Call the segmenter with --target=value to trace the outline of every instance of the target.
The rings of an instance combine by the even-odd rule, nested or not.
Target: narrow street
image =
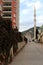
[[[9,65],[43,65],[43,44],[31,42],[29,42],[21,51],[14,59],[12,63]]]

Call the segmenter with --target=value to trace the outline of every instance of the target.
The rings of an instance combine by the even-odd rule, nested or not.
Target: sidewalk
[[[10,65],[43,65],[43,46],[39,44],[31,42],[27,44],[17,56],[15,57],[13,61]]]

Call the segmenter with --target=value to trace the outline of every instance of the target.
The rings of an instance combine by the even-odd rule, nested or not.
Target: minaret
[[[34,5],[34,40],[36,40],[36,9]]]

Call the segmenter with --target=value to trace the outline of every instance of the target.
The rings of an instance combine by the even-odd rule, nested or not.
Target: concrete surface
[[[43,65],[43,44],[31,42],[28,42],[28,43],[21,51],[13,60],[13,62],[9,65]]]
[[[18,45],[18,52],[24,45],[25,47],[26,42],[25,44],[25,41],[21,41],[23,42],[19,42]]]

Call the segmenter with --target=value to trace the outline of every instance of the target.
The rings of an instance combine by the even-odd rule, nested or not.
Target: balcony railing
[[[12,2],[12,0],[1,0],[4,2]]]
[[[7,4],[3,4],[3,6],[11,6],[11,2],[9,5],[9,3]]]
[[[6,18],[12,18],[12,15],[11,14],[3,13],[3,16],[1,17]]]
[[[3,16],[11,16],[11,14],[3,14]]]
[[[13,11],[11,9],[7,10],[8,9],[3,9],[3,11]]]
[[[3,11],[3,13],[12,13],[12,11]]]
[[[10,7],[11,8],[13,6],[3,6],[3,7],[7,8],[5,7],[9,8]]]
[[[6,18],[11,19],[13,17],[9,16],[2,16],[2,18]]]

